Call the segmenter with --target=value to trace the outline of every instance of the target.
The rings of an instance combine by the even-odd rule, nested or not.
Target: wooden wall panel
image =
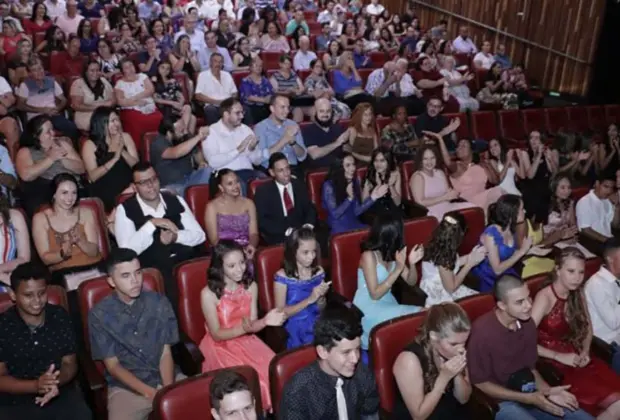
[[[504,43],[514,62],[524,63],[528,76],[546,89],[585,96],[589,87],[592,68],[597,43],[605,10],[605,0],[410,0],[424,28],[432,28],[441,18],[449,21],[448,32],[452,38],[457,35],[459,26],[464,24],[470,27],[470,34],[478,46],[487,38],[494,44]],[[404,1],[387,0],[386,3],[391,11],[404,11]],[[513,38],[524,38],[525,41]]]

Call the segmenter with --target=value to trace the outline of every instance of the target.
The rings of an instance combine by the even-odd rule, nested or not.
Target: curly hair
[[[425,319],[414,341],[423,349],[426,360],[427,369],[424,369],[423,375],[425,392],[431,391],[439,374],[439,370],[434,361],[433,347],[430,335],[436,333],[439,339],[446,339],[450,334],[470,332],[471,324],[466,312],[459,305],[452,302],[446,302],[435,305],[428,309]]]
[[[224,264],[223,260],[226,255],[232,252],[239,252],[244,255],[243,247],[233,240],[223,239],[214,246],[210,265],[207,272],[208,284],[209,289],[215,294],[218,299],[223,295],[225,284]],[[246,269],[240,284],[246,289],[250,286],[253,280],[246,265]]]
[[[426,247],[423,260],[448,269],[453,270],[455,266],[456,259],[458,258],[458,249],[462,241],[466,231],[466,222],[464,216],[457,212],[452,212],[445,215],[439,224],[434,230],[430,241]]]
[[[435,155],[436,165],[435,169],[443,170],[444,166],[442,156],[437,147],[433,145],[427,144],[423,144],[416,153],[415,158],[414,167],[416,171],[422,170],[423,166],[423,162],[425,151],[429,150]]]
[[[574,346],[579,352],[583,351],[583,343],[590,330],[590,322],[584,294],[584,281],[576,290],[570,291],[566,303],[565,319],[569,327],[569,334],[564,339]],[[555,269],[541,287],[541,289],[554,283],[558,280],[558,271],[568,259],[576,259],[585,262],[585,256],[577,247],[565,247],[556,258],[556,265]]]
[[[297,252],[301,241],[315,241],[316,247],[316,254],[311,267],[312,275],[314,275],[319,271],[321,258],[320,255],[320,247],[313,229],[309,227],[302,227],[295,230],[286,238],[284,253],[284,258],[282,263],[282,267],[286,275],[291,278],[299,278],[297,259]]]

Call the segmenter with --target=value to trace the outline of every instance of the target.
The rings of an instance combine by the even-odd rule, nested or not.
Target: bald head
[[[397,64],[392,61],[389,61],[384,64],[383,68],[385,72],[390,73],[395,70],[396,65]]]
[[[405,58],[401,58],[397,60],[395,66],[398,71],[405,73],[408,67],[408,60],[404,59]]]
[[[332,108],[330,100],[324,97],[323,97],[316,100],[314,106],[316,112],[315,119],[319,125],[325,126],[332,121]]]
[[[511,290],[523,287],[525,283],[520,278],[510,275],[502,275],[496,282],[494,286],[494,294],[496,301],[500,302],[505,301],[507,295]]]
[[[299,37],[299,48],[304,51],[307,51],[309,48],[310,44],[310,40],[308,36],[304,35]]]

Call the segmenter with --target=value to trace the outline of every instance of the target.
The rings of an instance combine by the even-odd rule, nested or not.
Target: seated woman
[[[338,67],[333,70],[333,89],[336,94],[337,99],[347,104],[350,109],[354,109],[359,104],[364,102],[374,104],[374,98],[365,91],[362,86],[362,79],[357,70],[354,63],[352,53],[348,51],[343,52],[338,61]]]
[[[259,376],[263,406],[268,412],[271,408],[268,367],[275,354],[265,343],[255,335],[267,326],[281,326],[285,320],[285,313],[279,309],[273,309],[260,319],[257,314],[258,288],[247,271],[246,258],[243,247],[234,241],[222,239],[214,248],[208,273],[208,284],[201,292],[201,304],[206,323],[206,332],[199,346],[204,358],[202,372],[242,365],[249,365],[257,371]]]
[[[100,69],[104,77],[110,81],[113,79],[114,75],[120,73],[120,64],[123,57],[119,54],[114,53],[113,46],[111,42],[104,38],[99,40],[97,48],[97,61],[100,65]]]
[[[372,153],[364,181],[362,192],[362,200],[365,201],[377,187],[384,186],[388,186],[387,194],[375,201],[371,207],[365,214],[365,218],[371,220],[379,214],[389,214],[395,217],[404,217],[401,205],[402,201],[401,178],[396,162],[389,149],[382,147],[375,149]]]
[[[592,354],[590,350],[593,334],[583,289],[585,257],[577,248],[567,247],[560,252],[553,275],[544,285],[542,289],[537,293],[532,306],[531,317],[538,326],[538,355],[560,372],[563,384],[571,387],[570,392],[575,395],[581,408],[600,419],[620,419],[620,379],[606,363]]]
[[[599,172],[604,171],[608,169],[615,172],[620,168],[620,136],[617,123],[610,123],[606,132],[605,140],[599,145],[597,157],[597,168]]]
[[[503,191],[509,194],[522,195],[516,185],[516,181],[524,177],[521,167],[516,159],[519,152],[512,149],[506,149],[505,145],[497,139],[490,139],[488,149],[488,159],[483,164],[486,170],[488,177],[488,182],[493,185],[500,185]]]
[[[141,47],[139,41],[135,39],[132,33],[132,29],[129,23],[125,22],[120,25],[120,35],[115,39],[114,44],[114,49],[118,52],[125,55],[139,51]]]
[[[375,115],[371,104],[367,103],[360,103],[354,109],[349,126],[350,130],[348,146],[358,165],[366,165],[370,163],[373,150],[379,147],[379,143],[376,128]]]
[[[474,79],[475,75],[469,72],[463,75],[455,69],[456,63],[455,59],[451,56],[449,56],[444,59],[443,68],[439,71],[448,84],[448,91],[452,97],[456,98],[459,104],[459,112],[478,111],[480,104],[476,99],[471,97],[470,90],[468,86],[468,82]]]
[[[523,203],[520,197],[515,195],[505,195],[489,207],[489,223],[481,235],[479,243],[485,247],[487,254],[485,259],[470,271],[480,280],[480,292],[485,293],[491,291],[497,279],[504,274],[512,275],[518,277],[516,265],[527,253],[531,247],[533,241],[526,237],[518,248],[516,233],[517,225],[523,223],[525,218]]]
[[[323,55],[322,60],[324,67],[327,71],[333,70],[337,68],[339,58],[344,50],[341,43],[336,40],[332,40],[328,43],[326,51]]]
[[[386,147],[390,148],[391,152],[398,162],[409,160],[413,160],[415,156],[415,150],[420,146],[420,142],[415,133],[414,126],[408,122],[407,106],[399,105],[394,110],[391,121],[388,125],[384,127],[381,133],[381,144]]]
[[[10,20],[4,20],[2,27],[2,35],[0,35],[0,55],[7,61],[13,57],[17,50],[17,45],[20,40],[25,39],[29,39],[25,33],[19,31],[14,21]]]
[[[262,46],[262,51],[269,52],[279,52],[287,54],[290,52],[290,47],[287,38],[283,36],[281,30],[278,25],[274,22],[269,22],[267,25],[267,29],[265,34],[261,37],[260,42]]]
[[[572,190],[571,178],[564,174],[559,174],[552,179],[550,185],[551,197],[548,216],[545,225],[543,226],[544,234],[549,235],[557,231],[563,231],[575,234],[577,233],[577,225],[575,209],[575,201],[571,198]]]
[[[88,55],[96,52],[99,38],[95,34],[91,20],[85,18],[80,21],[76,34],[80,42],[80,52],[83,54]]]
[[[249,38],[243,37],[237,42],[237,48],[233,57],[233,61],[234,69],[239,71],[244,70],[249,70],[253,57],[251,51]]]
[[[396,52],[398,48],[398,41],[394,37],[387,27],[383,27],[380,31],[378,41],[380,45],[380,50],[384,52],[389,53]]]
[[[407,420],[422,418],[436,420],[460,419],[467,420],[471,418],[465,405],[469,400],[472,390],[467,369],[466,344],[471,329],[471,325],[466,313],[459,305],[452,303],[443,303],[432,307],[428,310],[423,324],[413,342],[404,348],[397,358],[392,369],[398,389],[395,405],[392,414],[394,419]]]
[[[157,73],[154,79],[154,86],[155,90],[154,97],[155,102],[158,108],[164,116],[171,116],[177,118],[181,118],[188,130],[188,134],[192,135],[196,133],[196,118],[192,113],[191,106],[186,103],[182,88],[177,79],[173,77],[171,65],[168,61],[161,61],[157,67]]]
[[[431,57],[421,55],[417,62],[419,74],[416,80],[416,87],[422,91],[423,98],[427,101],[434,97],[439,98],[443,101],[444,111],[446,113],[459,111],[460,107],[459,103],[455,97],[451,95],[446,85],[447,80],[434,67]]]
[[[14,158],[13,153],[18,146],[20,131],[20,127],[18,121],[18,117],[11,112],[16,102],[15,96],[7,80],[0,76],[0,135],[4,136],[6,142],[5,146],[11,158]],[[9,158],[9,164],[13,165]]]
[[[282,268],[275,275],[274,293],[276,307],[285,313],[286,319],[284,326],[288,334],[287,349],[292,349],[313,343],[313,329],[315,322],[326,302],[325,296],[329,289],[331,282],[326,282],[326,273],[320,265],[320,250],[313,229],[308,227],[303,227],[292,232],[286,239]]]
[[[18,42],[16,51],[12,59],[7,63],[8,79],[12,86],[19,86],[28,76],[27,65],[30,60],[35,57],[32,47],[32,42],[28,39],[23,39]]]
[[[32,215],[37,211],[40,205],[45,203],[48,199],[40,192],[49,190],[52,181],[58,174],[66,172],[75,176],[79,176],[85,172],[84,165],[80,157],[73,147],[71,141],[65,137],[55,138],[53,126],[50,118],[44,115],[40,115],[33,118],[28,122],[20,140],[20,148],[15,159],[17,173],[22,182],[22,204],[27,214]]]
[[[91,209],[79,206],[78,185],[73,175],[66,173],[59,173],[51,182],[52,197],[49,202],[50,208],[38,212],[34,215],[32,228],[34,243],[38,254],[42,261],[52,273],[52,283],[64,285],[64,277],[68,274],[96,269],[101,260],[97,239],[97,217]]]
[[[509,109],[518,108],[517,96],[513,94],[508,93],[505,88],[505,82],[502,77],[502,66],[499,62],[495,62],[491,66],[484,79],[484,85],[478,93],[477,98],[479,102],[489,104],[500,104]]]
[[[239,179],[234,171],[224,168],[212,175],[210,183],[210,200],[205,209],[204,222],[208,239],[210,244],[215,244],[224,239],[233,240],[243,247],[249,268],[252,268],[252,261],[259,242],[259,235],[257,221],[256,208],[253,201],[243,196]]]
[[[157,75],[157,68],[164,58],[164,54],[157,47],[157,43],[154,37],[148,35],[144,42],[147,49],[140,51],[137,55],[138,68],[141,72],[152,78]]]
[[[47,13],[47,6],[42,2],[40,3],[34,3],[32,6],[32,13],[29,19],[22,19],[22,22],[25,33],[31,37],[34,37],[35,33],[45,32],[54,24],[50,18]]]
[[[173,38],[169,34],[165,32],[165,27],[163,22],[161,18],[157,18],[150,21],[149,34],[155,39],[157,44],[157,48],[161,51],[164,56],[172,50],[174,46]],[[193,79],[193,76],[189,78]]]
[[[417,273],[415,264],[422,259],[424,252],[422,246],[415,246],[408,255],[404,240],[404,227],[402,219],[382,215],[376,218],[371,228],[368,238],[361,246],[362,253],[357,274],[358,286],[352,303],[364,313],[362,320],[363,334],[361,338],[361,346],[362,350],[368,350],[370,333],[373,327],[385,321],[402,316],[418,312],[420,308],[416,306],[402,305],[397,302],[391,291],[391,287],[399,278],[403,278],[412,287],[417,281]]]
[[[438,220],[442,220],[445,213],[465,208],[475,207],[474,204],[462,201],[457,201],[459,194],[451,188],[441,163],[441,157],[438,152],[437,148],[433,145],[423,144],[416,154],[416,158],[414,167],[417,169],[409,181],[409,186],[412,195],[416,203],[425,207],[428,209],[428,215],[434,217]]]
[[[132,168],[139,160],[138,154],[130,136],[123,131],[118,114],[110,107],[98,107],[92,114],[89,139],[84,142],[81,153],[86,169],[90,183],[90,191],[92,195],[101,199],[107,212],[111,212],[115,206],[115,198],[132,186]]]
[[[304,85],[307,94],[312,96],[316,99],[322,98],[326,98],[329,100],[332,107],[334,121],[351,118],[351,110],[344,102],[338,101],[335,97],[334,91],[327,80],[323,68],[323,63],[317,59],[313,59],[310,64],[311,73],[305,78]]]
[[[298,100],[305,90],[304,86],[300,78],[292,69],[292,63],[291,58],[287,55],[282,55],[279,60],[280,69],[273,73],[269,80],[272,85],[274,93],[287,96],[290,100],[293,120],[299,123],[304,120],[304,111]]]
[[[0,191],[0,292],[7,292],[10,287],[10,276],[13,270],[19,265],[29,261],[31,257],[31,252],[29,230],[22,212],[16,209],[11,208],[7,195]]]
[[[469,272],[486,258],[486,251],[485,246],[475,246],[468,255],[459,256],[458,251],[467,229],[466,220],[460,213],[454,212],[444,216],[435,230],[426,248],[422,264],[422,278],[419,286],[427,295],[425,307],[429,307],[445,302],[451,302],[478,293],[463,284]]]
[[[60,28],[54,25],[48,28],[45,33],[45,37],[43,41],[35,47],[35,52],[43,56],[49,56],[53,52],[60,52],[66,50],[66,38],[64,32]]]
[[[100,107],[113,107],[117,104],[113,89],[110,83],[102,76],[99,64],[95,61],[89,61],[80,79],[75,80],[72,84],[70,89],[71,107],[74,111],[74,121],[79,130],[86,131],[90,131],[91,118],[94,110]]]
[[[172,67],[172,72],[185,72],[192,83],[200,70],[200,63],[199,63],[195,52],[191,50],[190,40],[188,36],[184,34],[179,37],[176,42],[174,47],[168,55],[168,59]]]
[[[374,188],[367,198],[362,202],[359,180],[357,178],[355,161],[352,155],[346,153],[342,160],[337,159],[331,166],[326,179],[322,186],[322,204],[327,213],[327,222],[330,228],[330,233],[335,234],[363,228],[367,226],[359,220],[360,216],[372,206],[374,202],[387,194],[388,188],[385,184]]]
[[[241,102],[248,114],[249,123],[256,124],[270,116],[269,104],[274,93],[273,86],[263,73],[263,63],[260,57],[256,56],[252,61],[250,65],[250,71],[249,75],[242,79],[239,90]]]
[[[159,125],[162,119],[162,114],[157,108],[153,97],[155,92],[154,86],[145,74],[136,73],[135,64],[129,59],[126,58],[121,61],[121,68],[123,77],[116,83],[114,90],[117,98],[118,104],[121,108],[120,116],[122,124],[126,132],[131,136],[139,152],[142,145],[142,134],[148,132],[153,132],[158,131]]]

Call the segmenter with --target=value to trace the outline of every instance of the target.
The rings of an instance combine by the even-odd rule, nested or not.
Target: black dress
[[[532,179],[524,179],[517,186],[522,193],[524,207],[529,214],[548,214],[548,210],[551,196],[550,187],[551,172],[548,168],[545,157],[543,156],[535,174]],[[530,161],[533,165],[534,160],[534,156],[531,150],[528,150]]]
[[[426,420],[452,420],[456,419],[463,420],[468,420],[470,417],[468,410],[456,399],[453,393],[454,389],[454,380],[451,380],[445,390],[435,409]],[[412,418],[399,391],[398,390],[392,418],[396,420],[407,420]],[[426,374],[429,364],[423,349],[419,344],[414,342],[407,346],[404,350],[413,353],[418,357],[423,373]]]
[[[96,181],[90,184],[90,189],[91,195],[100,198],[104,205],[106,212],[110,212],[116,205],[116,197],[126,189],[132,183],[132,170],[122,156],[108,172]],[[104,165],[114,157],[114,153],[108,152],[104,157],[96,153],[96,160],[98,166]]]

